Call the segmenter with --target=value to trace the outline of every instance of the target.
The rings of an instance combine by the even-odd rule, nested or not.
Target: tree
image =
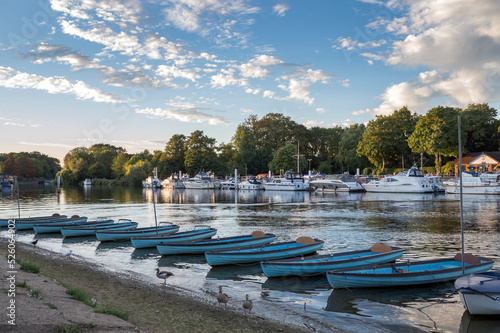
[[[418,119],[418,114],[411,114],[407,107],[404,107],[399,110],[395,110],[392,115],[385,116],[383,115],[377,117],[369,122],[363,134],[363,138],[358,144],[356,152],[360,156],[366,156],[370,162],[383,171],[385,168],[386,164],[394,165],[398,165],[404,156],[410,157],[411,151],[408,145],[407,140],[414,130]]]
[[[286,171],[292,170],[293,171],[297,171],[297,145],[289,144],[283,147],[282,147],[275,152],[272,160],[269,164],[269,168],[273,173],[278,174],[281,170]],[[308,163],[306,159],[302,157],[299,161],[300,170],[304,170],[307,169]]]
[[[466,138],[465,151],[469,152],[496,151],[499,147],[499,139],[500,139],[498,130],[500,125],[500,120],[496,119],[497,115],[497,110],[488,106],[488,104],[471,104],[461,112],[462,124],[462,130]]]
[[[179,134],[174,134],[167,143],[165,147],[164,151],[161,155],[157,165],[159,174],[163,178],[169,177],[171,175],[180,171],[185,173],[186,169],[184,164],[185,154],[185,146],[186,136]]]
[[[152,168],[151,163],[147,161],[141,160],[134,164],[127,167],[126,175],[129,185],[134,186],[138,186],[142,185],[142,181],[146,179],[151,173]]]
[[[458,116],[461,110],[457,108],[438,106],[428,111],[425,115],[420,117],[416,125],[415,130],[410,136],[408,140],[409,147],[416,153],[425,152],[435,156],[435,164],[437,173],[441,172],[442,156],[449,156],[458,157]],[[462,132],[462,145],[465,145],[465,137]]]
[[[192,133],[185,141],[185,158],[184,163],[189,174],[193,174],[202,171],[206,171],[213,170],[216,165],[216,157],[215,146],[216,140],[203,134],[203,131],[197,130]]]
[[[363,134],[366,128],[364,124],[356,124],[350,126],[343,135],[339,144],[339,153],[335,159],[337,164],[341,166],[343,172],[348,171],[351,173],[355,173],[356,169],[360,168],[361,170],[370,165],[369,161],[365,156],[361,156],[357,155],[356,150],[360,141],[362,140]]]
[[[124,153],[120,153],[114,158],[111,166],[112,174],[114,178],[120,178],[124,176],[126,172],[125,166],[130,157],[128,154]]]

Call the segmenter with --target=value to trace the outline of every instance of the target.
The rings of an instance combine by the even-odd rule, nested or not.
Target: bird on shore
[[[33,247],[34,245],[35,247],[38,242],[38,239],[36,239],[36,240],[31,242],[32,245],[33,243]]]
[[[164,279],[163,285],[166,286],[166,279],[169,278],[174,275],[173,273],[166,271],[160,271],[159,268],[156,268],[156,276],[161,279]]]
[[[252,300],[249,299],[249,295],[247,293],[246,295],[246,299],[243,301],[242,306],[244,310],[244,314],[247,315],[247,312],[246,312],[248,309],[248,313],[249,317],[251,315],[251,311],[253,307],[253,303]]]
[[[219,292],[217,295],[218,306],[217,310],[219,310],[222,303],[224,304],[224,309],[227,310],[227,304],[229,300],[229,296],[226,294],[222,292],[222,286],[219,286]]]
[[[68,257],[72,255],[72,250],[69,251],[69,252],[64,255],[67,256],[68,256]]]

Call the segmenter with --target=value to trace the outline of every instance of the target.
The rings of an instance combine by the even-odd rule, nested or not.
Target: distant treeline
[[[59,171],[61,170],[61,166],[59,160],[57,159],[38,152],[22,152],[16,153],[0,154],[0,172],[2,173],[16,175],[17,177],[30,178],[35,178],[54,179]]]
[[[396,168],[409,167],[414,164],[420,165],[421,161],[434,172],[454,172],[453,161],[458,155],[458,116],[461,115],[462,140],[463,152],[498,151],[500,137],[497,110],[485,104],[471,104],[465,109],[439,106],[431,109],[424,115],[413,113],[406,107],[394,111],[391,115],[378,116],[366,124],[355,124],[346,128],[338,126],[329,128],[317,127],[308,128],[279,113],[270,113],[259,119],[253,114],[239,124],[230,142],[217,144],[215,139],[207,136],[200,129],[187,136],[175,133],[167,143],[164,150],[151,152],[147,150],[137,154],[128,154],[125,149],[107,144],[95,144],[89,148],[77,147],[67,153],[64,159],[64,168],[59,172],[64,184],[75,184],[86,178],[113,179],[118,183],[138,185],[157,167],[160,180],[180,171],[192,176],[201,171],[211,171],[220,176],[232,175],[236,167],[242,175],[254,175],[271,171],[276,174],[297,169],[297,154],[300,155],[299,162],[300,171],[305,173],[309,169],[326,174],[346,172],[355,173],[358,167],[363,174],[392,173]],[[5,172],[5,159],[0,165]],[[12,153],[5,156],[17,155]]]

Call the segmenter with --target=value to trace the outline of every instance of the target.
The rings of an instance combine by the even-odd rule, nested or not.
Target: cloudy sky
[[[38,151],[61,159],[71,148],[103,142],[126,148],[130,152],[161,149],[174,133],[188,135],[198,129],[221,143],[230,141],[237,125],[251,114],[261,117],[270,112],[281,113],[304,125],[328,127],[366,122],[380,114],[387,114],[406,105],[413,111],[423,114],[436,105],[465,106],[470,103],[488,103],[499,110],[500,104],[500,2],[496,0],[426,0],[326,0],[304,1],[200,0],[2,0],[0,4],[0,152]]]

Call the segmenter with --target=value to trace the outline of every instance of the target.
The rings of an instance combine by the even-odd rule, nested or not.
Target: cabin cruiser
[[[491,173],[489,172],[480,174],[464,171],[462,173],[462,194],[500,194],[500,174],[496,173]],[[447,193],[454,194],[460,194],[460,185],[459,178],[456,179],[442,183]]]
[[[286,172],[284,177],[273,177],[271,181],[267,183],[263,184],[266,191],[306,191],[306,186],[302,174],[295,172]]]
[[[226,189],[235,190],[237,185],[236,186],[236,182],[234,178],[230,178],[224,181],[220,182],[220,186],[222,189]]]
[[[158,178],[157,173],[157,168],[154,168],[153,172],[153,176],[149,176],[146,180],[142,181],[143,187],[148,188],[161,188],[162,186],[161,182]]]
[[[434,189],[432,185],[424,176],[421,170],[414,166],[412,168],[404,170],[393,176],[387,176],[380,180],[373,180],[362,185],[367,192],[378,192],[401,193],[427,193],[434,192]]]
[[[213,189],[221,187],[219,182],[214,180],[208,173],[201,172],[196,175],[196,176],[192,178],[188,178],[186,177],[182,179],[183,182],[186,189]]]
[[[89,186],[92,185],[92,180],[90,178],[86,178],[83,182],[84,187],[85,186]]]
[[[238,183],[238,189],[241,190],[264,190],[264,185],[254,177],[250,178],[247,179],[247,180],[240,183]]]
[[[431,184],[434,190],[434,192],[445,192],[445,189],[441,180],[441,177],[439,176],[426,176],[427,179]]]
[[[358,192],[366,190],[356,181],[352,175],[344,174],[339,175],[332,175],[325,178],[312,180],[309,182],[309,186],[316,190],[328,192]]]
[[[162,182],[162,186],[166,188],[183,189],[185,188],[185,186],[179,174],[173,174],[168,178],[163,180]]]

